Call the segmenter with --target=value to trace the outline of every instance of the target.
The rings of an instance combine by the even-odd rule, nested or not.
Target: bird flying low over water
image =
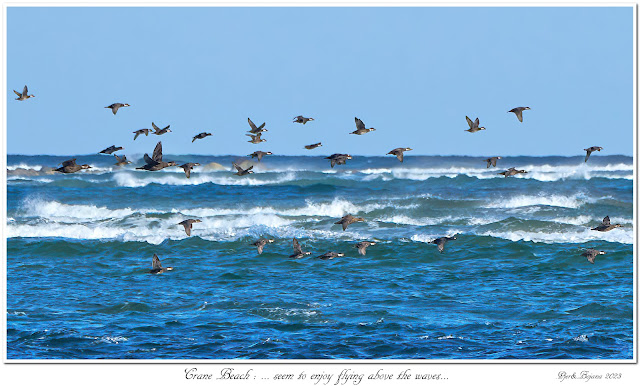
[[[355,246],[358,250],[358,252],[362,255],[366,255],[366,250],[368,247],[376,244],[376,242],[362,241],[363,242],[358,242]]]
[[[530,110],[530,107],[517,107],[507,111],[510,112],[511,112],[515,114],[520,122],[523,122],[523,118],[522,113],[524,110]]]
[[[258,127],[252,122],[250,118],[248,118],[248,122],[251,128],[250,133],[257,134],[268,131],[267,129],[264,129],[265,123],[262,124]]]
[[[325,157],[325,159],[329,159],[331,163],[331,167],[333,168],[336,164],[339,165],[345,164],[347,159],[353,159],[351,158],[353,157],[348,154],[332,154],[331,156],[327,157]]]
[[[364,122],[356,117],[355,118],[356,130],[350,133],[351,134],[361,135],[367,133],[371,131],[375,131],[377,129],[372,128],[366,129]]]
[[[233,165],[237,170],[237,172],[233,174],[241,176],[246,175],[251,173],[255,173],[251,170],[253,169],[253,165],[249,167],[246,169],[244,169],[240,166],[234,163],[232,163]]]
[[[477,119],[474,121],[472,121],[467,115],[466,118],[468,124],[470,128],[468,130],[464,130],[473,133],[482,130],[486,130],[484,129],[486,128],[478,126],[480,125],[479,118],[475,118]]]
[[[588,249],[583,253],[582,252],[581,256],[585,256],[590,263],[594,264],[595,258],[599,255],[603,255],[607,253],[604,251],[599,251],[595,249]]]
[[[255,144],[256,144],[267,141],[265,140],[267,139],[262,139],[261,136],[262,133],[259,133],[255,135],[251,134],[244,134],[251,137],[252,139],[247,142],[249,142]]]
[[[200,166],[200,164],[198,163],[186,163],[180,166],[184,171],[187,178],[190,178],[190,173],[193,167],[196,166]]]
[[[116,157],[117,162],[114,164],[118,166],[123,166],[127,164],[129,164],[132,162],[127,160],[126,155],[124,155],[121,157],[117,156],[119,155],[114,154],[115,159]]]
[[[591,228],[591,230],[601,231],[602,232],[606,232],[614,229],[618,227],[623,227],[622,225],[618,224],[613,225],[611,224],[609,216],[606,216],[603,220],[601,224],[594,228]]]
[[[162,135],[168,132],[171,132],[170,128],[170,124],[165,127],[166,128],[160,129],[152,122],[152,126],[155,131],[151,134],[160,135]]]
[[[255,151],[255,152],[248,155],[249,157],[250,155],[252,159],[253,158],[257,157],[258,161],[260,162],[263,156],[264,157],[266,155],[272,155],[272,152]]]
[[[192,224],[194,223],[198,223],[202,222],[201,220],[197,219],[187,219],[177,224],[179,225],[183,225],[187,236],[191,236]]]
[[[604,148],[597,146],[593,146],[583,150],[587,151],[586,152],[585,163],[586,163],[590,156],[592,152],[596,151],[600,151]]]
[[[266,239],[262,238],[257,241],[251,244],[257,247],[258,254],[262,254],[264,246],[268,243],[272,243],[276,240],[272,239]]]
[[[456,240],[456,235],[449,237],[443,237],[437,238],[429,242],[429,243],[437,245],[438,250],[441,254],[442,253],[444,252],[444,247],[447,241]]]
[[[146,163],[144,166],[136,168],[136,169],[140,170],[157,171],[170,166],[177,166],[177,163],[175,161],[165,162],[162,160],[163,156],[162,151],[162,146],[161,142],[158,142],[152,154],[152,157],[149,157],[145,152],[144,159]]]
[[[491,166],[495,167],[497,162],[497,160],[501,159],[503,157],[497,156],[499,157],[491,157],[483,161],[487,162],[487,168],[489,168]]]
[[[114,145],[111,146],[99,152],[99,154],[111,154],[116,151],[118,151],[124,149],[123,147],[117,147]]]
[[[149,136],[148,135],[151,130],[146,128],[144,129],[137,130],[133,132],[135,134],[134,139],[135,140],[139,135],[144,134],[145,136]]]
[[[129,107],[130,105],[126,103],[114,103],[104,108],[108,108],[111,109],[113,114],[116,115],[117,112],[119,108],[124,107]]]
[[[414,149],[408,148],[397,148],[392,150],[386,155],[395,155],[401,163],[402,161],[403,163],[403,153],[406,151],[410,151]]]
[[[497,174],[499,174],[504,175],[506,179],[506,177],[514,176],[514,175],[522,173],[528,173],[527,171],[523,170],[518,170],[513,167],[512,167],[505,171]]]
[[[91,166],[87,164],[79,165],[76,164],[76,158],[73,159],[61,162],[62,166],[62,167],[55,169],[55,171],[63,173],[74,173],[83,169],[87,169],[91,168]]]
[[[305,148],[309,150],[314,149],[318,147],[321,147],[322,145],[322,143],[320,142],[317,143],[309,145],[306,145]]]
[[[294,253],[288,257],[290,258],[294,258],[298,259],[311,254],[311,252],[303,252],[299,243],[296,238],[293,238],[293,242],[292,242]]]
[[[340,257],[344,256],[344,253],[330,252],[328,252],[324,254],[317,257],[318,258],[324,260],[328,260],[333,259],[336,257]]]
[[[195,142],[196,139],[202,139],[208,136],[209,136],[213,135],[210,133],[202,132],[193,137],[192,142],[192,143]]]
[[[25,85],[23,89],[22,93],[20,93],[15,90],[12,91],[19,97],[15,100],[23,101],[27,99],[35,97],[35,95],[28,95],[28,89],[26,85]]]
[[[344,216],[337,222],[333,224],[341,224],[344,232],[345,229],[346,230],[349,225],[356,222],[363,222],[366,220],[363,218],[355,217],[349,214],[348,214]]]
[[[300,123],[305,124],[309,121],[313,121],[315,119],[313,118],[306,118],[300,115],[301,116],[294,117],[293,120],[294,123]]]
[[[173,267],[171,267],[163,268],[161,264],[160,260],[156,254],[153,255],[152,264],[152,269],[148,272],[151,274],[159,274],[164,273],[164,272],[173,270]]]

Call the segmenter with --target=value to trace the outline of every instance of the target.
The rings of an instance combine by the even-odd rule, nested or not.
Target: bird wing
[[[474,122],[475,127],[478,128],[480,123],[479,118],[476,118],[476,120]]]
[[[474,127],[473,122],[467,115],[466,117],[465,117],[468,124],[471,129]]]
[[[61,162],[63,167],[69,166],[76,165],[76,158],[73,159]]]
[[[135,133],[134,140],[140,135],[140,132],[136,131],[133,133]]]
[[[588,158],[589,158],[591,153],[592,153],[592,150],[588,149],[587,148],[586,153],[585,162],[587,162]]]
[[[445,241],[441,239],[437,241],[437,247],[439,252],[443,254],[444,248]]]
[[[192,140],[192,144],[198,137],[198,136],[194,136]]]
[[[343,222],[341,223],[343,231],[345,231],[347,228],[349,224],[349,223],[345,221],[346,222]]]
[[[362,120],[358,119],[359,118],[355,117],[355,121],[357,129],[360,130],[365,130],[365,126]]]
[[[152,126],[156,133],[157,132],[160,130],[157,126],[156,126],[154,122],[152,122]]]
[[[258,130],[260,130],[264,128],[266,124],[266,122],[262,122],[264,123],[258,127]]]
[[[159,258],[158,258],[157,254],[154,254],[153,256],[152,263],[152,267],[154,270],[157,269],[162,269],[161,263]]]
[[[191,235],[191,231],[192,225],[190,222],[184,222],[182,225],[184,226],[187,236],[189,236]]]
[[[17,96],[21,97],[22,95],[22,94],[14,90],[13,91]]]
[[[183,168],[185,172],[186,177],[189,178],[190,178],[191,167],[189,166],[185,166],[187,167],[183,167]]]
[[[398,151],[396,155],[399,161],[402,162],[403,162],[403,153],[402,151]]]
[[[609,216],[607,216],[603,219],[602,224],[608,226],[610,225],[610,220]]]
[[[114,154],[115,158],[116,158],[118,163],[122,162],[122,160],[118,155]],[[125,156],[124,158],[126,158]]]
[[[112,113],[115,115],[117,112],[120,106],[117,104],[113,104],[111,107]]]
[[[149,157],[147,153],[144,154],[144,159],[146,163],[151,165],[158,164],[154,160]]]
[[[258,159],[259,163],[260,162],[263,156],[263,153],[261,152],[255,152],[257,153],[256,155]]]
[[[367,245],[362,243],[357,244],[358,252],[362,255],[366,255],[366,251]]]
[[[21,95],[27,96],[28,94],[28,89],[26,84],[23,89],[23,94]]]
[[[259,254],[262,254],[263,250],[265,244],[260,244],[257,246],[257,250]]]
[[[243,169],[238,165],[234,163],[231,164],[236,168],[238,172],[242,172],[245,170]]]
[[[302,250],[300,245],[296,238],[294,238],[293,241],[293,249],[296,254],[302,254]]]
[[[252,164],[249,168],[245,169],[245,171],[249,171],[253,169],[253,165]]]
[[[331,161],[331,167],[333,168],[335,166],[336,160],[332,158]]]
[[[162,156],[163,158],[162,150],[162,146],[161,141],[159,141],[154,149],[152,156],[153,161],[157,162],[158,163],[162,162]]]
[[[520,122],[523,122],[522,110],[517,109],[519,110],[514,111],[517,117]]]
[[[495,168],[497,161],[497,160],[498,159],[494,158],[490,160],[492,161],[491,162],[492,166],[494,166]]]
[[[248,118],[248,122],[252,130],[250,131],[254,132],[258,130],[258,129],[254,123],[252,122],[250,118]]]

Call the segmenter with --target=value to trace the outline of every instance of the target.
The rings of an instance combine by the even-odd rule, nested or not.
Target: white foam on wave
[[[21,164],[7,165],[7,170],[15,170],[19,169],[30,170],[38,171],[42,170],[43,166],[41,165],[30,165],[23,163],[19,163]]]
[[[138,172],[122,172],[114,174],[113,179],[118,186],[135,188],[138,187],[143,187],[153,183],[164,185],[197,185],[211,183],[218,185],[226,185],[249,186],[277,184],[296,180],[296,174],[293,172],[274,176],[277,178],[269,178],[257,177],[255,174],[246,176],[222,176],[213,174],[197,173],[193,173],[190,178],[186,178],[183,173],[161,173],[151,176],[146,173],[157,173],[155,172],[147,172],[143,175],[136,175]]]
[[[536,195],[521,195],[512,197],[505,199],[495,199],[485,206],[488,208],[518,208],[530,206],[550,206],[570,208],[577,208],[587,203],[594,203],[599,200],[613,198],[609,196],[598,198],[590,198],[581,193],[570,196],[556,195],[546,195],[542,194]]]
[[[577,231],[549,232],[551,233],[537,232],[509,231],[490,231],[482,233],[478,233],[479,236],[488,236],[500,238],[512,241],[530,241],[550,244],[555,243],[581,243],[600,240],[610,242],[615,242],[625,244],[633,244],[633,240],[634,234],[633,229],[618,229],[607,232],[603,232],[593,231],[586,228],[583,230]]]
[[[49,201],[38,198],[27,198],[22,202],[21,209],[21,214],[28,217],[37,217],[62,222],[75,222],[79,220],[91,221],[125,217],[133,214],[135,211],[129,208],[119,209],[109,209],[105,207],[98,207],[94,205],[73,205],[60,203],[56,201]]]

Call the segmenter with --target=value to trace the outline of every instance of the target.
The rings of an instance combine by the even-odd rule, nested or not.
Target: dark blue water
[[[500,160],[497,168],[488,169],[482,159],[470,157],[407,157],[402,165],[393,157],[358,157],[332,169],[322,157],[265,157],[251,176],[234,176],[229,167],[234,157],[177,156],[164,158],[202,163],[188,180],[178,167],[156,172],[135,171],[141,160],[121,169],[113,166],[112,156],[78,156],[78,162],[92,164],[92,169],[69,175],[52,174],[46,169],[69,157],[37,156],[8,156],[7,346],[9,359],[191,359],[264,358],[531,359],[632,359],[633,333],[633,160],[626,156],[593,156],[585,165],[583,157],[511,157]],[[589,230],[607,216],[624,226],[605,233]],[[292,237],[296,237],[310,256],[297,260],[289,259]],[[172,271],[157,275],[148,274],[154,252]],[[334,223],[347,213],[366,218],[344,230]],[[442,254],[429,241],[437,237],[456,234],[458,239],[447,243]],[[275,239],[260,256],[251,244],[261,236]],[[530,173],[508,179],[496,174],[513,165]],[[608,252],[589,264],[580,248],[594,248]],[[188,218],[200,219],[189,238],[177,223]],[[362,240],[376,241],[362,257],[353,245]],[[314,258],[328,251],[344,252],[346,256],[327,261]]]

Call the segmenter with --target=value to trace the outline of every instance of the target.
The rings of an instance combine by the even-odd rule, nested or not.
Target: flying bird
[[[443,253],[445,244],[447,241],[456,240],[456,236],[451,236],[453,237],[443,237],[437,238],[429,242],[429,243],[437,245],[437,247],[440,253]]]
[[[262,238],[257,241],[251,244],[257,247],[258,254],[262,254],[264,246],[268,243],[272,243],[276,240],[272,239],[266,239]]]
[[[246,169],[244,169],[240,166],[234,163],[233,162],[233,166],[237,169],[237,172],[233,174],[241,176],[249,174],[254,173],[251,169],[253,169],[253,165],[249,167]]]
[[[258,161],[260,162],[262,158],[266,155],[272,155],[272,152],[255,151],[254,153],[247,155],[252,157],[253,158],[257,157]]]
[[[321,144],[323,143],[319,142],[314,144],[308,145],[306,145],[305,148],[309,150],[314,149],[323,145]]]
[[[116,157],[117,162],[114,164],[118,166],[123,166],[127,164],[129,164],[132,162],[127,160],[126,155],[124,155],[121,157],[117,156],[119,155],[114,154],[115,159]]]
[[[252,122],[250,118],[248,118],[248,122],[251,128],[250,133],[257,134],[268,131],[267,129],[264,129],[264,125],[265,127],[266,123],[264,123],[258,127]]]
[[[152,121],[152,126],[155,131],[151,134],[160,135],[162,135],[168,132],[171,132],[170,128],[169,130],[170,125],[167,125],[165,128],[161,129],[158,128]]]
[[[163,169],[170,166],[177,166],[177,163],[175,161],[165,162],[163,161],[162,146],[161,142],[159,141],[154,149],[151,158],[145,152],[144,159],[146,163],[144,166],[135,169],[140,170],[157,171]]]
[[[294,253],[288,257],[290,258],[294,258],[298,259],[311,254],[311,252],[303,252],[299,243],[296,238],[293,238],[293,242],[292,242]]]
[[[590,156],[592,152],[596,151],[600,151],[604,148],[597,146],[593,146],[583,150],[587,151],[586,152],[585,163],[586,163]]]
[[[497,162],[497,160],[501,159],[503,157],[497,156],[499,157],[491,157],[483,161],[487,162],[487,168],[489,168],[491,166],[495,167]]]
[[[599,251],[595,249],[588,249],[583,253],[580,255],[587,257],[587,259],[590,263],[594,264],[595,258],[599,255],[603,255],[607,253],[604,251]]]
[[[517,107],[507,111],[510,112],[511,112],[515,114],[520,122],[523,122],[523,117],[522,112],[525,110],[530,110],[530,107]]]
[[[395,155],[401,163],[402,161],[403,163],[403,153],[406,151],[410,151],[414,149],[408,148],[397,148],[392,150],[386,155]]]
[[[188,219],[176,224],[179,225],[183,225],[187,236],[191,236],[192,224],[194,223],[198,223],[202,222],[201,220],[197,219]]]
[[[202,139],[208,136],[209,136],[213,135],[210,133],[202,132],[193,137],[192,143],[195,142],[196,139]]]
[[[87,169],[91,168],[91,166],[87,164],[79,165],[76,164],[76,159],[74,158],[75,159],[68,160],[61,163],[62,167],[55,169],[55,171],[63,173],[74,173],[83,169]]]
[[[27,99],[35,97],[35,95],[28,95],[28,89],[26,85],[25,85],[23,89],[22,93],[20,93],[15,90],[12,91],[19,97],[15,100],[23,101]]]
[[[504,175],[506,179],[506,177],[514,176],[514,175],[522,173],[528,173],[527,171],[523,170],[518,170],[513,167],[512,167],[505,171],[497,174],[499,174]]]
[[[363,242],[358,242],[355,246],[358,250],[358,252],[362,255],[366,255],[366,250],[369,246],[377,244],[375,243],[377,242],[361,241]]]
[[[123,147],[117,147],[113,145],[99,152],[99,154],[112,154],[112,153],[123,149]]]
[[[594,230],[603,232],[607,232],[614,229],[618,227],[623,227],[622,225],[618,224],[613,225],[611,224],[609,216],[606,216],[603,220],[601,224],[594,228],[591,228],[591,230]]]
[[[308,121],[312,121],[315,119],[313,118],[306,118],[300,115],[301,116],[294,117],[294,123],[302,123],[303,125],[307,123]]]
[[[150,129],[145,129],[147,128],[143,129],[137,130],[133,132],[135,134],[134,139],[135,140],[139,135],[144,134],[146,136],[148,136]]]
[[[339,165],[345,164],[347,159],[352,159],[352,156],[348,154],[332,154],[331,156],[327,157],[325,157],[325,159],[329,159],[331,163],[331,167],[333,168],[336,164]]]
[[[163,268],[161,264],[160,260],[156,254],[153,255],[152,264],[152,269],[148,272],[151,274],[159,274],[164,273],[164,272],[173,270],[173,267],[171,267]]]
[[[371,131],[375,131],[377,129],[372,128],[366,129],[364,122],[356,117],[355,118],[356,130],[350,133],[351,134],[362,135]]]
[[[466,118],[468,124],[470,128],[468,130],[464,130],[473,133],[481,130],[485,130],[485,128],[483,127],[479,127],[480,123],[479,122],[479,118],[475,118],[477,119],[474,121],[472,121],[467,115]]]
[[[186,163],[180,166],[184,171],[187,178],[190,178],[190,173],[194,166],[200,166],[200,164],[198,163]]]
[[[341,224],[343,229],[344,232],[350,224],[357,222],[365,222],[364,218],[355,217],[349,214],[348,214],[344,216],[337,222],[333,224]]]
[[[111,109],[113,114],[116,115],[116,112],[117,114],[119,108],[124,107],[129,107],[130,105],[126,103],[114,103],[104,108],[108,108]]]
[[[333,259],[336,257],[340,257],[344,256],[344,253],[330,252],[328,252],[324,254],[317,257],[318,258],[324,260],[328,260]]]
[[[262,139],[261,136],[262,133],[259,133],[255,135],[251,134],[244,134],[251,137],[252,139],[247,142],[249,142],[255,144],[256,144],[267,141],[265,140],[267,139]]]

